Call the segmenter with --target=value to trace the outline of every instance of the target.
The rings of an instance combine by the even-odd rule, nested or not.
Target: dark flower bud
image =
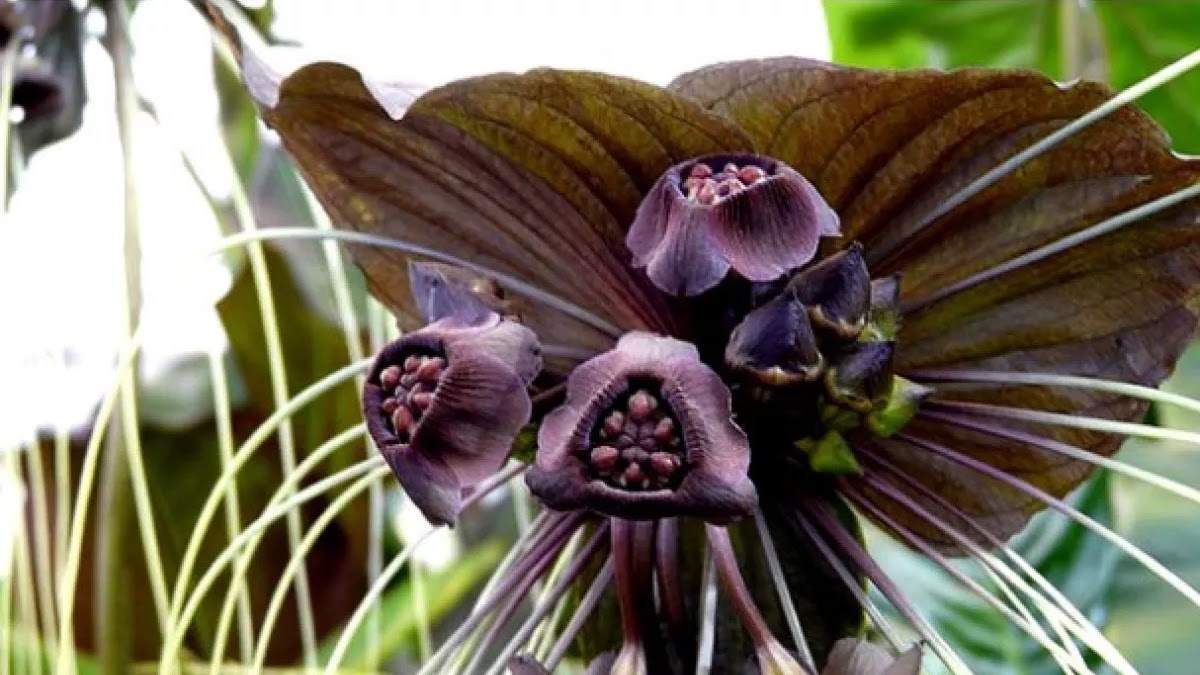
[[[814,326],[829,331],[847,340],[854,340],[865,326],[871,301],[871,279],[862,251],[861,245],[856,242],[849,247],[803,270],[793,277],[787,286],[807,307]]]
[[[693,515],[714,520],[726,520],[749,513],[756,503],[755,491],[747,475],[750,457],[747,436],[732,422],[730,393],[717,374],[702,363],[693,345],[676,340],[643,333],[626,334],[615,348],[579,366],[568,379],[566,402],[546,417],[539,431],[536,463],[525,475],[530,489],[545,505],[559,510],[586,509],[625,519],[647,519],[680,515]]]
[[[771,281],[809,262],[816,253],[819,237],[838,235],[838,217],[817,191],[802,175],[776,159],[750,154],[703,156],[674,166],[663,174],[642,202],[625,240],[637,266],[645,267],[655,286],[674,295],[696,295],[716,285],[731,268],[750,281]]]
[[[901,275],[891,275],[891,276],[873,280],[871,286],[870,328],[874,339],[887,340],[895,340],[898,331]]]
[[[503,291],[495,281],[453,265],[422,261],[409,261],[409,278],[411,290],[418,310],[428,324],[453,315],[469,321],[480,321],[493,312],[503,315],[512,314],[511,309],[503,296]]]
[[[480,321],[451,316],[401,338],[382,349],[369,373],[363,395],[364,411],[369,432],[410,498],[434,525],[453,523],[457,516],[463,489],[476,484],[499,468],[507,458],[514,438],[530,417],[531,405],[526,389],[539,370],[541,361],[535,336],[528,328],[492,313]]]
[[[867,414],[886,399],[892,387],[894,342],[856,342],[834,367],[826,372],[825,381],[827,392],[836,402],[857,412]]]
[[[919,646],[914,646],[896,659],[885,649],[866,640],[851,638],[843,638],[835,643],[822,670],[822,675],[916,675],[920,674],[921,650]]]
[[[774,387],[782,387],[815,381],[820,375],[823,363],[805,306],[790,292],[785,292],[750,312],[733,331],[725,351],[725,363],[736,372],[750,376],[763,385]]]

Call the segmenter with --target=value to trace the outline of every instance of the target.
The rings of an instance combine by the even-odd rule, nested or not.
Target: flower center
[[[600,422],[593,431],[586,461],[593,478],[599,479],[614,487],[632,491],[673,488],[677,485],[685,469],[683,440],[681,436],[679,423],[670,412],[668,405],[651,391],[657,387],[644,383],[630,388],[632,393],[620,397],[600,418]]]
[[[714,205],[739,193],[765,180],[768,174],[760,167],[752,164],[740,166],[732,162],[727,162],[719,173],[706,163],[698,162],[691,169],[683,184],[683,191],[689,201],[704,205]]]
[[[381,404],[382,412],[389,417],[394,431],[401,442],[409,442],[414,428],[433,401],[434,392],[446,366],[446,359],[440,356],[415,354],[407,356],[402,364],[388,366],[380,372],[380,385],[388,394]]]

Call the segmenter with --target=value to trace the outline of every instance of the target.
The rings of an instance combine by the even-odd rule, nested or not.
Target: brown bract
[[[925,368],[964,368],[1061,373],[1156,385],[1169,373],[1197,325],[1191,305],[1200,274],[1200,211],[1193,200],[977,283],[960,283],[1041,246],[1200,180],[1200,165],[1171,154],[1164,133],[1136,108],[1120,109],[943,214],[949,199],[999,163],[1110,98],[1107,88],[1087,81],[1064,87],[1035,72],[974,69],[890,72],[857,69],[792,58],[720,64],[681,76],[667,88],[603,74],[549,70],[492,75],[455,82],[423,95],[397,121],[353,68],[316,63],[280,79],[276,97],[258,95],[266,122],[275,129],[338,227],[398,238],[447,251],[535,284],[627,330],[648,330],[689,340],[679,303],[660,292],[633,262],[625,240],[640,204],[667,169],[695,157],[718,153],[752,153],[777,158],[808,180],[838,214],[845,242],[858,241],[873,277],[902,274],[900,331],[893,348],[897,375]],[[901,440],[883,439],[874,448],[911,477],[1004,538],[1018,530],[1044,503]],[[905,435],[952,447],[1059,497],[1088,477],[1092,465],[988,435],[916,416]],[[1130,421],[1142,418],[1147,404],[1112,394],[1066,388],[980,385],[941,390],[936,396]],[[413,317],[405,261],[400,253],[359,246],[351,248],[375,295],[402,317]],[[517,297],[518,312],[543,341],[597,351],[611,348],[610,335]],[[912,531],[952,553],[962,550],[925,520],[865,487],[864,493]],[[1028,426],[1027,430],[1109,456],[1121,439],[1089,431]],[[243,53],[247,81],[259,95],[271,80]],[[929,504],[935,514],[961,526],[951,513]],[[922,492],[899,487],[920,502]]]

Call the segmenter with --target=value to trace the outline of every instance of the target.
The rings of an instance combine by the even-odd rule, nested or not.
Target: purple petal
[[[646,519],[688,514],[722,521],[749,513],[756,503],[756,492],[747,475],[750,459],[747,437],[731,420],[730,393],[717,374],[699,361],[695,348],[685,342],[642,334],[626,335],[614,349],[579,366],[568,381],[567,401],[545,418],[539,432],[537,461],[525,477],[533,493],[549,507],[562,510],[587,509],[627,519]],[[655,402],[654,412],[638,417],[637,392],[643,392]],[[599,459],[603,447],[621,453],[613,473],[605,473],[609,465]],[[669,431],[658,446],[644,430],[665,424]],[[648,476],[645,483],[624,485],[619,480],[637,474]],[[628,459],[626,453],[645,447],[649,459]],[[621,422],[611,430],[607,428],[616,411]],[[633,465],[648,466],[644,473],[628,468]]]
[[[673,167],[660,178],[640,206],[625,240],[634,256],[634,265],[646,268],[647,275],[658,288],[670,294],[689,296],[696,295],[716,285],[727,273],[729,265],[712,235],[709,208],[689,204],[680,191],[679,167]]]
[[[452,316],[400,338],[381,351],[368,375],[363,395],[364,413],[369,432],[410,497],[433,524],[446,524],[455,521],[463,489],[476,484],[500,468],[508,456],[515,436],[530,417],[531,405],[526,388],[540,364],[539,349],[530,330],[492,314],[480,322],[476,316]]]
[[[759,161],[769,175],[765,180],[713,206],[714,225],[713,234],[730,265],[741,275],[753,281],[770,281],[808,263],[814,257],[821,236],[831,236],[838,231],[838,217],[812,185],[801,175],[786,165],[768,158],[745,158],[742,162]]]

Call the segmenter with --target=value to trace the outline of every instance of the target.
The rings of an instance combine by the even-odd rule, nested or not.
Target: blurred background
[[[156,548],[167,580],[173,579],[199,509],[231,452],[289,396],[371,351],[394,331],[390,318],[366,296],[361,277],[334,246],[306,241],[270,242],[259,255],[242,246],[214,253],[225,236],[255,228],[328,226],[269,130],[262,126],[222,48],[189,0],[0,0],[1,86],[12,95],[6,134],[0,226],[0,635],[0,667],[40,673],[53,654],[56,594],[97,405],[127,375],[103,447],[140,447],[138,458],[116,450],[100,454],[74,591],[80,670],[120,672],[150,667],[160,641],[145,548]],[[414,96],[449,80],[482,73],[547,66],[598,70],[664,84],[681,72],[721,60],[791,54],[868,67],[1032,67],[1063,81],[1084,77],[1123,89],[1200,46],[1200,3],[1193,0],[751,0],[689,3],[359,0],[225,0],[221,5],[281,71],[319,58],[343,61]],[[1077,604],[1144,673],[1191,673],[1200,658],[1200,610],[1107,544],[1057,516],[1041,516],[1017,542],[1018,550]],[[498,562],[529,513],[529,501],[520,494],[498,498],[483,515],[428,543],[382,600],[367,637],[353,643],[348,665],[401,672],[419,659]],[[352,503],[320,536],[308,558],[321,649],[327,651],[381,563],[428,528],[388,480],[384,488]],[[1033,641],[932,566],[881,537],[870,536],[874,550],[978,673],[1057,673],[1057,666]],[[1100,473],[1074,497],[1080,509],[1126,536],[1193,584],[1200,584],[1200,519],[1194,507],[1144,484]],[[289,448],[300,458],[360,421],[355,384],[350,380],[298,412],[238,474],[236,512],[257,514],[282,480]],[[1165,128],[1180,152],[1200,152],[1200,73],[1189,73],[1139,103]],[[1130,441],[1122,460],[1200,486],[1200,456],[1181,443]],[[253,607],[265,605],[289,556],[285,530],[271,529],[247,576]],[[289,599],[270,645],[268,663],[296,663],[305,619]],[[211,649],[223,592],[202,605],[184,648],[201,659]],[[1200,398],[1200,351],[1192,350],[1166,388]],[[323,461],[317,475],[327,475],[368,455],[359,438]],[[135,377],[118,369],[119,355],[137,325],[141,342]],[[1196,429],[1196,416],[1156,408],[1150,421],[1181,429]],[[218,525],[205,540],[199,570],[224,547],[228,532]],[[328,501],[303,510],[310,524]]]

